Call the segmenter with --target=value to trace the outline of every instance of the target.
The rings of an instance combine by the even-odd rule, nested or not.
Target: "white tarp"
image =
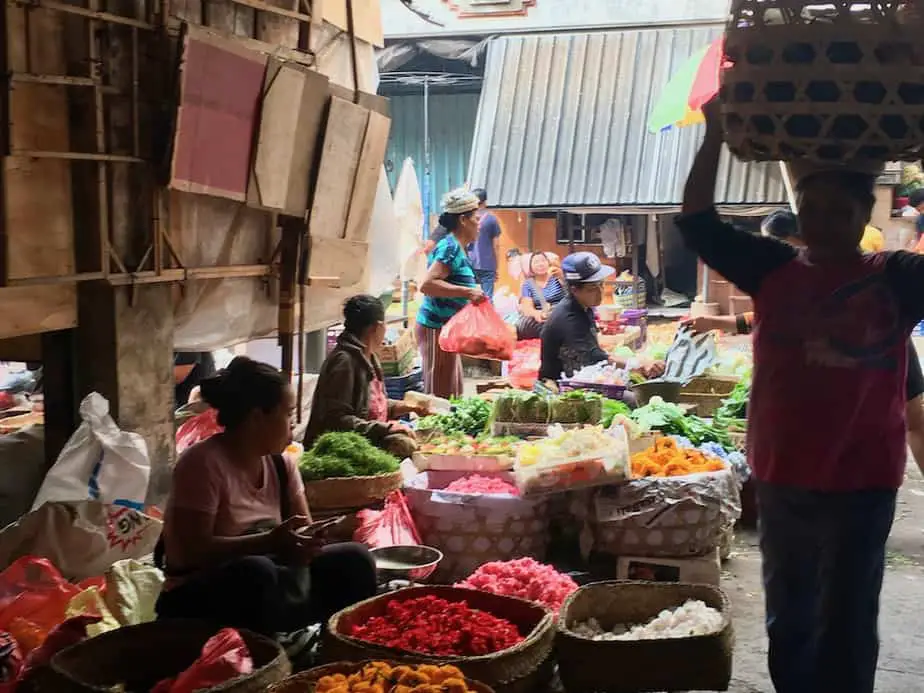
[[[402,261],[401,276],[402,281],[419,279],[425,268],[425,260],[422,250],[421,232],[424,218],[420,188],[412,159],[408,157],[404,162],[395,187],[394,196],[394,214],[396,223],[395,228]]]

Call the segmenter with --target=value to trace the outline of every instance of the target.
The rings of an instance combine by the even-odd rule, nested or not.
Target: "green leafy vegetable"
[[[350,432],[330,432],[321,436],[311,450],[305,452],[299,461],[299,467],[304,481],[314,481],[330,478],[362,476],[373,476],[396,472],[399,468],[400,464],[397,458],[377,448],[363,436]]]
[[[628,417],[631,413],[631,409],[625,402],[609,399],[605,399],[602,404],[602,414],[601,423],[605,428],[609,428],[616,416],[622,415]]]
[[[730,450],[733,446],[726,428],[720,424],[711,424],[697,416],[686,414],[684,409],[676,404],[663,401],[662,397],[654,396],[646,406],[636,409],[631,413],[631,417],[643,430],[652,431],[656,430],[668,435],[677,435],[685,437],[697,446],[705,442],[715,442]]]
[[[492,410],[491,404],[479,397],[471,397],[452,400],[452,409],[450,413],[433,415],[424,417],[419,420],[417,426],[418,430],[436,430],[445,434],[462,433],[473,436],[478,436],[486,431]]]
[[[741,380],[735,387],[727,399],[723,400],[722,404],[716,412],[714,419],[716,423],[728,428],[732,427],[741,428],[746,427],[747,408],[750,392],[750,381]]]

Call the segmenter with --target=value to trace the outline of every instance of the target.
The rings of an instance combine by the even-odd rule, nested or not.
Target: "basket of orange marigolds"
[[[469,679],[454,665],[416,664],[376,660],[368,660],[361,662],[337,662],[318,667],[292,676],[268,689],[268,693],[495,693],[492,688],[480,682]]]
[[[681,446],[671,437],[657,438],[650,447],[631,456],[631,477],[625,484],[599,489],[586,509],[582,518],[592,540],[592,551],[606,556],[661,557],[688,557],[705,556],[715,551],[740,514],[739,482],[734,469],[721,460],[696,449]]]

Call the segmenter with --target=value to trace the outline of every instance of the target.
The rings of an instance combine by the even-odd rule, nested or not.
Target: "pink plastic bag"
[[[517,343],[508,368],[508,380],[514,387],[527,390],[531,390],[537,379],[540,366],[540,360],[541,340],[528,340]]]
[[[468,304],[447,322],[440,332],[439,346],[444,351],[478,358],[500,360],[510,360],[517,342],[515,333],[504,321],[489,301],[483,301],[477,304]]]
[[[404,495],[399,491],[393,491],[386,499],[383,511],[365,509],[358,512],[357,517],[359,524],[354,533],[354,541],[362,543],[371,548],[378,548],[401,545],[419,545],[421,541],[418,531],[408,508]]]
[[[185,421],[178,429],[175,437],[177,454],[181,453],[191,446],[225,430],[217,423],[217,410],[210,409]]]
[[[212,689],[233,679],[252,673],[254,669],[253,660],[245,641],[237,630],[230,628],[225,628],[209,639],[203,647],[200,657],[187,669],[174,679],[167,679],[160,682],[153,688],[151,693],[192,693],[196,691]]]

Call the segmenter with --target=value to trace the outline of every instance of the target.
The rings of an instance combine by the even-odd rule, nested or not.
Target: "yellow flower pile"
[[[471,693],[466,683],[464,674],[455,666],[447,665],[438,666],[429,664],[393,666],[385,662],[375,661],[364,665],[361,670],[349,675],[341,674],[334,674],[321,677],[316,684],[315,693]]]
[[[721,460],[707,455],[698,450],[689,448],[680,448],[672,438],[666,437],[657,438],[653,446],[631,457],[631,469],[633,478],[638,478],[654,476],[659,477],[667,477],[682,476],[696,473],[720,471],[726,468]]]

